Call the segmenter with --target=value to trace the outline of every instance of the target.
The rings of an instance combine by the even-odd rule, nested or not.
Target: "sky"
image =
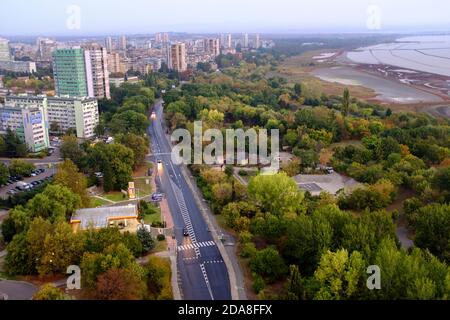
[[[446,0],[0,0],[0,36],[23,36],[46,35],[62,36],[134,34],[147,34],[161,31],[168,32],[208,33],[230,32],[289,33],[380,32],[401,32],[450,31],[450,1]]]

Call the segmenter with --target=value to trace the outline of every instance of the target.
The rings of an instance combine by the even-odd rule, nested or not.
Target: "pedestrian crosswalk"
[[[190,217],[184,198],[183,194],[180,188],[171,180],[170,180],[178,206],[182,215],[183,220],[185,224],[185,228],[186,228],[188,232],[192,242],[195,246],[197,244],[197,240],[195,234]],[[201,255],[200,251],[197,246],[196,246],[191,249],[194,249],[197,256],[198,257],[202,256]]]
[[[196,249],[204,247],[208,247],[215,246],[215,245],[214,241],[206,241],[208,242],[193,243],[185,245],[182,245],[178,246],[178,251],[182,251]]]

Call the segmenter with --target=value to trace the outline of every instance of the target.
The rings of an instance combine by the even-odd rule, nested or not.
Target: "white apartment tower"
[[[127,48],[127,40],[125,35],[124,35],[120,37],[119,45],[121,50],[126,50]]]
[[[2,38],[0,38],[0,60],[3,61],[8,61],[12,60],[11,57],[10,51],[9,40]]]
[[[103,98],[110,99],[109,70],[108,72],[108,55],[106,49],[96,44],[85,47],[84,53],[85,57],[86,71],[88,75],[92,75],[87,77],[88,85],[88,92],[90,88],[93,92],[89,94],[90,97]]]
[[[110,53],[114,50],[113,49],[112,37],[108,36],[105,40],[105,44],[107,52]]]
[[[248,48],[249,46],[249,38],[248,33],[245,33],[243,39],[243,46],[244,48]]]

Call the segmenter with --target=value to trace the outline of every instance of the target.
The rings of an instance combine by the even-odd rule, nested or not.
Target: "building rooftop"
[[[80,223],[80,229],[88,229],[89,227],[98,228],[104,228],[108,227],[110,220],[115,220],[123,218],[129,219],[138,217],[138,214],[136,205],[131,204],[124,206],[106,207],[83,209],[78,210],[72,215],[70,223]]]
[[[317,175],[309,175],[303,174],[293,177],[300,189],[308,191],[313,195],[317,195],[324,191],[334,195],[341,189],[348,190],[352,190],[356,188],[361,185],[357,181],[352,178],[341,175],[335,172],[331,174]]]
[[[56,101],[54,100],[61,101],[75,101],[79,100],[84,101],[95,101],[98,99],[91,97],[79,97],[66,95],[56,96],[38,95],[22,94],[18,94],[16,95],[7,95],[8,100],[9,99],[27,99],[27,98],[35,100],[42,100],[46,98],[48,99],[46,100],[51,100]]]

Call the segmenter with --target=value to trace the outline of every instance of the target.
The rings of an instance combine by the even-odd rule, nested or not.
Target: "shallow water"
[[[357,85],[369,88],[375,91],[378,99],[391,102],[402,103],[436,102],[443,101],[440,97],[434,95],[397,82],[396,81],[379,77],[347,67],[333,67],[331,68],[327,68],[317,69],[312,72],[313,75],[323,80],[330,82],[335,82],[346,85]]]
[[[415,37],[400,38],[394,43],[388,43],[362,48],[347,53],[347,58],[354,62],[364,64],[384,64],[425,72],[447,76],[450,76],[450,36],[419,36]]]

